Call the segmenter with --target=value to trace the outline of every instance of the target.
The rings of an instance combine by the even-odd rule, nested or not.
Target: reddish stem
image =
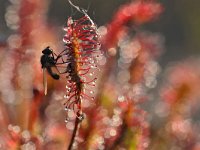
[[[73,144],[75,140],[76,135],[78,130],[78,128],[80,121],[78,117],[76,117],[74,130],[73,131],[72,135],[69,146],[68,145],[68,150],[71,150],[73,146]],[[77,116],[79,116],[79,113],[77,113]]]

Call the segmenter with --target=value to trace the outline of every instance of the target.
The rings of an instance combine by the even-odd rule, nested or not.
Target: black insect
[[[45,96],[47,93],[47,86],[46,71],[47,70],[50,75],[53,79],[57,80],[61,77],[58,74],[52,71],[52,67],[55,67],[57,69],[56,67],[57,61],[60,57],[61,56],[57,56],[53,51],[54,50],[51,50],[49,46],[47,47],[42,51],[43,55],[41,57],[40,61],[42,66],[43,72],[43,81]]]
[[[42,67],[42,69],[47,69],[48,72],[52,77],[53,78],[57,80],[58,80],[60,76],[56,73],[55,74],[52,70],[52,67],[56,67],[56,63],[58,59],[58,56],[56,59],[54,55],[56,54],[49,48],[51,47],[48,47],[46,48],[42,51],[43,55],[41,56],[41,60],[40,60]]]

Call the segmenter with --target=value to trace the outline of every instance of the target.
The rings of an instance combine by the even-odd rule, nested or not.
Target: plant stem
[[[78,117],[76,117],[74,130],[73,131],[72,135],[69,146],[68,145],[68,150],[71,150],[74,142],[75,140],[76,134],[78,130],[78,128],[80,121]]]

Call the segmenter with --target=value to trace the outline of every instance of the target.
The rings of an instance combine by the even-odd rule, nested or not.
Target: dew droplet
[[[71,111],[71,109],[67,107],[66,106],[64,110],[67,111]]]
[[[80,120],[78,121],[82,121],[84,118],[84,114],[80,114],[79,116],[76,117]]]
[[[83,98],[83,96],[81,94],[80,97],[81,101]],[[85,89],[83,89],[83,94],[85,91]]]
[[[94,85],[95,87],[96,82],[94,81],[91,83],[93,87]]]
[[[95,62],[93,60],[89,62],[89,63],[93,65]]]
[[[64,36],[63,41],[64,43],[68,44],[72,43],[70,41],[65,39],[65,38]]]
[[[71,90],[71,88],[67,88],[67,92],[70,92]]]
[[[65,123],[68,123],[70,121],[69,118],[66,118],[65,121]]]
[[[68,30],[68,27],[64,27],[63,30],[66,31]]]
[[[97,68],[97,65],[92,65],[91,68]]]
[[[94,94],[94,91],[90,91],[90,94]]]
[[[64,95],[64,98],[67,99],[70,97],[68,95]]]

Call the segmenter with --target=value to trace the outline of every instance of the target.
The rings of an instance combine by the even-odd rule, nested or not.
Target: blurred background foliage
[[[152,114],[148,114],[148,118],[151,123],[150,133],[151,143],[151,148],[157,150],[161,147],[164,150],[169,148],[165,147],[176,140],[175,139],[182,138],[182,133],[189,137],[190,141],[195,141],[193,137],[199,137],[197,129],[191,129],[194,127],[199,128],[199,123],[193,127],[193,121],[200,120],[198,115],[199,110],[194,109],[195,114],[192,114],[193,109],[198,102],[200,96],[197,91],[199,88],[199,84],[200,69],[195,70],[200,62],[187,59],[193,57],[198,58],[200,46],[200,22],[199,11],[200,1],[194,0],[176,0],[178,1],[160,0],[164,7],[164,11],[158,19],[154,22],[138,27],[145,31],[149,31],[160,34],[165,41],[164,45],[165,49],[163,54],[159,59],[159,64],[161,64],[161,69],[165,70],[168,67],[167,71],[163,71],[164,75],[163,83],[159,82],[157,89],[150,89],[155,92],[146,94],[150,100],[141,105],[145,107],[145,110],[153,112]],[[88,10],[88,14],[95,22],[99,26],[105,25],[111,22],[113,15],[121,5],[132,1],[130,0],[74,0],[74,3]],[[49,27],[57,28],[59,38],[62,39],[63,35],[62,28],[64,25],[68,16],[75,15],[77,12],[69,6],[67,0],[48,0],[48,6],[44,6],[47,14],[46,19]],[[115,83],[118,84],[114,75],[111,75],[111,80],[114,84],[106,85],[102,91],[103,94],[101,104],[105,108],[109,110],[108,114],[112,114],[112,108],[116,107],[113,99],[116,99],[117,92],[106,92],[109,91],[115,91]],[[4,44],[8,37],[16,31],[11,30],[6,24],[5,19],[6,10],[11,3],[7,0],[0,0],[0,44]],[[131,140],[123,144],[135,147],[133,142],[136,142],[137,134],[131,134],[128,127],[126,134],[122,135]],[[106,116],[103,112],[101,106],[98,110],[94,108],[97,114],[91,117],[90,119],[95,116],[98,120]],[[98,132],[98,129],[102,127],[98,122],[94,122],[96,128],[93,128],[93,133]],[[123,113],[128,114],[127,112],[134,114],[136,104],[134,103],[134,108],[130,108]],[[52,114],[46,118],[60,118],[63,122],[63,117],[58,117],[59,113],[54,116]],[[54,106],[49,110],[61,111],[60,105],[58,106]],[[178,62],[173,68],[170,65],[173,61]],[[147,125],[145,121],[143,127],[146,132]],[[164,102],[159,100],[167,101],[167,106],[163,107]],[[44,97],[36,93],[33,94],[36,95],[35,100],[37,97]],[[134,127],[134,132],[140,132],[140,130]],[[39,55],[35,57],[39,60],[40,50],[37,49]],[[114,68],[116,64],[114,64],[111,69],[114,72],[116,68]],[[145,117],[146,113],[137,111]],[[178,129],[177,125],[182,126],[181,130],[176,130]],[[135,72],[133,71],[132,75],[134,81]],[[184,63],[180,60],[185,60],[186,58],[188,61]],[[45,103],[42,107],[46,107],[49,103]],[[48,38],[47,32],[44,32],[46,38]],[[90,125],[89,123],[85,125],[90,129]],[[188,76],[181,75],[187,72]],[[89,114],[93,114],[92,111],[88,110]],[[23,114],[23,110],[19,109],[21,114]],[[153,65],[152,62],[148,60],[151,64],[149,66]],[[136,69],[136,73],[140,67],[140,66]],[[40,113],[44,116],[44,111]],[[179,140],[184,143],[184,139]],[[18,0],[9,0],[13,2]],[[28,63],[32,65],[32,61]],[[132,123],[136,123],[134,119]],[[40,65],[38,60],[37,65]],[[64,128],[60,133],[63,133]],[[67,139],[65,137],[60,139]],[[159,76],[160,79],[163,76]],[[132,138],[131,135],[135,135]],[[186,144],[186,150],[188,145]],[[39,76],[36,71],[35,73]],[[118,86],[121,87],[120,83]],[[194,143],[188,142],[189,144]],[[92,139],[89,135],[88,137]]]

